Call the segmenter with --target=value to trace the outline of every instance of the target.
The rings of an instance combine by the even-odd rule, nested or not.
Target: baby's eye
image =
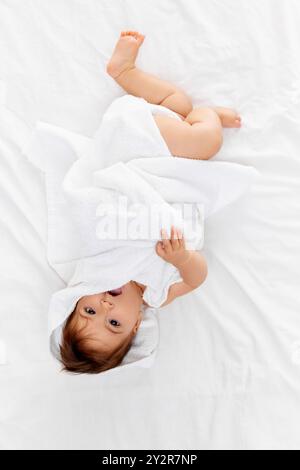
[[[91,314],[89,315],[93,315],[96,314],[95,310],[89,307],[85,307],[84,309],[86,313]]]
[[[117,327],[121,325],[120,324],[118,321],[111,319],[113,320],[109,320],[109,323],[113,326]]]

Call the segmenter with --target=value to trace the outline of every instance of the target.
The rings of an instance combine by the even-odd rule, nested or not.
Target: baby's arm
[[[175,266],[179,271],[183,281],[175,283],[170,286],[167,299],[161,306],[161,307],[166,305],[173,301],[176,297],[184,295],[193,290],[203,283],[207,275],[207,265],[205,259],[202,254],[196,251],[186,250],[184,239],[180,231],[172,227],[171,232],[171,239],[167,239],[166,234],[163,230],[162,233],[163,237],[162,242],[158,242],[156,246],[156,251],[158,255]]]

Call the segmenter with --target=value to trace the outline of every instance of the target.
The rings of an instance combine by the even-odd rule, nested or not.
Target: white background
[[[0,372],[0,447],[4,449],[126,449],[221,449],[300,448],[300,301],[299,297],[300,259],[300,60],[300,3],[296,0],[131,0],[0,0],[0,263],[1,267],[0,292]],[[233,106],[242,114],[242,130],[225,130],[224,146],[215,159],[256,166],[263,176],[248,195],[210,219],[205,228],[205,252],[209,268],[208,280],[195,292],[160,310],[160,345],[155,364],[151,369],[130,369],[116,376],[70,376],[59,372],[59,366],[50,354],[47,333],[47,309],[50,295],[64,285],[46,262],[46,207],[43,177],[22,155],[21,150],[38,118],[90,137],[97,129],[103,113],[112,100],[125,93],[105,72],[105,66],[121,29],[136,29],[147,35],[136,64],[143,69],[178,84],[190,95],[195,106],[210,105]]]

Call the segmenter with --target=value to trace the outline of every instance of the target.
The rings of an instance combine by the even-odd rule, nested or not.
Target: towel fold
[[[204,219],[235,200],[246,191],[259,173],[253,168],[231,163],[204,161],[174,157],[170,153],[155,123],[152,114],[162,111],[175,117],[173,112],[159,106],[151,105],[141,98],[126,95],[115,100],[107,110],[93,139],[88,139],[39,120],[23,153],[45,173],[48,210],[48,239],[47,254],[49,262],[68,285],[52,297],[49,310],[49,335],[61,327],[81,296],[116,288],[131,280],[146,283],[148,298],[162,299],[156,292],[159,288],[165,295],[168,282],[176,280],[176,268],[159,258],[155,251],[155,245],[160,236],[160,228],[165,227],[169,233],[172,224],[182,228],[189,249],[201,249],[203,245]],[[141,325],[135,341],[139,344],[143,329]],[[153,335],[153,352],[157,343],[157,334]],[[131,362],[135,362],[139,354],[135,353]],[[124,364],[131,361],[126,357]],[[59,337],[56,333],[56,344]]]

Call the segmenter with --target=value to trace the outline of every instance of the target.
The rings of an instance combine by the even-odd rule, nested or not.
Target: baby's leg
[[[132,95],[142,97],[150,103],[162,105],[177,113],[181,118],[183,122],[179,122],[173,118],[162,115],[155,115],[154,119],[172,155],[199,159],[209,159],[219,151],[223,142],[222,127],[240,127],[241,119],[233,109],[217,107],[193,109],[192,102],[185,92],[174,85],[155,76],[142,71],[135,66],[135,62],[139,48],[144,40],[144,36],[136,31],[123,31],[118,41],[106,69],[109,75],[126,91]]]
[[[121,33],[121,36],[116,45],[111,58],[107,66],[107,73],[128,93],[143,98],[150,103],[164,106],[179,114],[183,120],[189,114],[193,107],[190,99],[183,91],[171,83],[160,79],[139,69],[135,66],[135,62],[138,51],[144,39],[143,35],[134,31],[126,31]]]
[[[191,111],[183,122],[181,122],[171,117],[160,115],[155,115],[154,118],[162,136],[164,139],[172,155],[185,158],[189,158],[205,160],[209,159],[215,155],[220,149],[223,142],[222,125],[221,120],[216,111],[210,108],[196,108]]]

